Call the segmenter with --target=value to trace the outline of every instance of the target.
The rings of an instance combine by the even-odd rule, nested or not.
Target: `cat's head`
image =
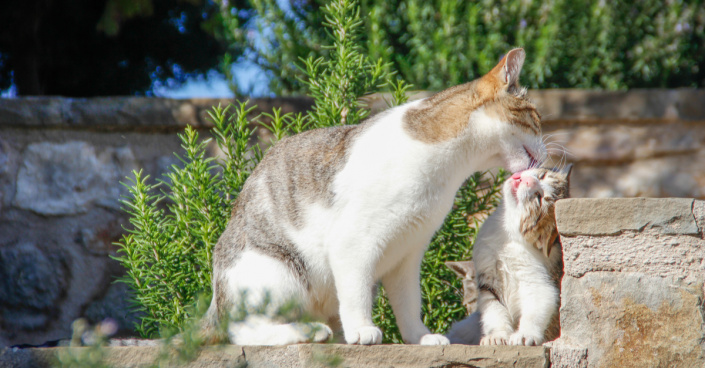
[[[525,58],[525,53],[523,49],[513,49],[507,53],[493,69],[476,82],[478,92],[486,101],[478,111],[470,116],[478,122],[490,126],[497,132],[497,141],[500,151],[487,161],[496,160],[501,163],[495,166],[502,166],[514,173],[530,168],[537,167],[546,156],[546,151],[542,140],[541,127],[541,117],[535,106],[527,97],[527,89],[519,85],[519,78]]]
[[[569,178],[572,168],[572,164],[562,169],[540,167],[513,174],[505,183],[503,188],[505,225],[508,231],[516,232],[528,243],[540,250],[548,257],[552,246],[558,234],[555,219],[555,201],[569,197]]]
[[[491,71],[482,77],[471,82],[446,89],[422,101],[408,110],[404,117],[407,131],[414,138],[429,143],[438,143],[452,141],[460,142],[472,150],[471,155],[481,163],[475,170],[484,170],[496,167],[504,167],[513,173],[537,166],[545,156],[545,148],[541,138],[540,115],[535,107],[527,98],[527,90],[519,85],[519,78],[525,58],[525,51],[519,48],[508,52]]]

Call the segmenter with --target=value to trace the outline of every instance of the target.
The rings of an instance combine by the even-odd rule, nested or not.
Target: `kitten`
[[[491,345],[538,345],[556,338],[559,333],[558,315],[560,284],[562,273],[562,254],[555,222],[555,201],[569,196],[569,175],[573,165],[569,165],[565,170],[539,168],[513,174],[503,185],[503,200],[496,211],[485,222],[479,232],[473,251],[473,255],[479,292],[477,312],[453,326],[448,334],[451,343]]]
[[[271,345],[325,341],[332,335],[331,327],[341,329],[348,344],[379,344],[382,340],[382,331],[372,323],[372,311],[376,282],[381,281],[387,292],[403,338],[406,343],[434,345],[449,343],[445,336],[431,333],[421,320],[420,264],[430,239],[452,207],[455,195],[466,178],[474,172],[500,166],[515,172],[533,165],[545,152],[540,133],[540,118],[535,108],[525,97],[526,90],[518,86],[518,78],[525,56],[523,49],[513,49],[488,74],[475,81],[450,88],[425,99],[408,103],[379,114],[356,126],[340,126],[309,131],[281,140],[269,151],[248,179],[234,205],[231,219],[213,251],[212,301],[204,322],[205,333],[213,333],[218,320],[229,314],[235,307],[245,305],[251,312],[266,299],[268,307],[230,324],[227,333],[231,343],[243,345]],[[300,313],[322,322],[301,322],[297,316],[277,317],[276,309],[291,301],[298,303]]]

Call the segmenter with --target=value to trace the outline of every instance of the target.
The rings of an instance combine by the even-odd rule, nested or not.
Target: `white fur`
[[[474,172],[501,166],[516,170],[525,168],[530,164],[524,146],[536,153],[544,151],[540,138],[523,133],[517,128],[491,118],[480,109],[471,115],[468,129],[460,137],[443,143],[429,144],[414,139],[405,131],[402,118],[406,110],[417,105],[417,101],[387,111],[357,137],[349,152],[348,161],[333,181],[334,203],[331,207],[311,203],[304,210],[304,226],[298,229],[291,227],[286,230],[305,260],[312,292],[308,293],[299,286],[285,265],[271,258],[246,254],[228,274],[228,280],[247,280],[246,284],[232,283],[233,292],[246,285],[251,304],[257,302],[265,292],[271,292],[274,301],[297,300],[310,313],[322,320],[333,320],[339,315],[347,344],[381,344],[382,332],[373,324],[371,315],[376,283],[381,280],[389,296],[403,339],[408,343],[434,345],[449,344],[445,336],[431,334],[421,320],[420,264],[427,245],[451,208],[456,192],[466,178]],[[300,327],[274,323],[270,320],[257,320],[231,325],[231,335],[236,337],[235,344],[260,344],[274,339],[273,334],[282,333],[273,343],[282,344],[301,342]]]
[[[454,325],[449,335],[464,343],[476,343],[476,333],[459,331],[465,328],[481,328],[483,337],[479,343],[485,345],[538,345],[543,342],[545,331],[553,314],[557,312],[559,293],[548,272],[558,253],[556,251],[549,260],[537,249],[525,241],[519,230],[520,213],[521,209],[517,207],[517,201],[511,191],[511,184],[509,180],[504,185],[504,199],[497,210],[487,219],[478,235],[473,252],[473,258],[477,274],[486,276],[484,281],[498,292],[504,301],[504,306],[486,292],[481,292],[478,301],[478,315],[471,316],[473,320]],[[551,189],[538,187],[531,188],[521,183],[516,194],[520,199],[535,196],[537,191],[543,192]],[[462,341],[464,335],[471,335],[472,339],[468,338]],[[522,177],[529,174],[523,172]]]

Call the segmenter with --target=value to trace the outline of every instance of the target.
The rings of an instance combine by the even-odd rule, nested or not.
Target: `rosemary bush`
[[[210,292],[211,258],[212,250],[229,218],[232,205],[247,178],[264,154],[258,145],[247,145],[253,136],[252,123],[263,123],[259,116],[249,121],[247,103],[241,103],[238,107],[215,108],[209,115],[214,124],[210,138],[203,140],[193,128],[189,127],[179,136],[182,142],[181,165],[173,165],[164,177],[152,184],[148,176],[136,171],[127,186],[129,193],[123,204],[130,217],[130,227],[120,243],[119,260],[127,270],[127,274],[119,280],[130,285],[135,292],[134,307],[144,315],[137,329],[143,336],[155,336],[164,330],[183,329],[200,292],[207,298]],[[409,85],[394,77],[390,64],[370,59],[360,37],[363,23],[357,3],[353,0],[334,0],[323,8],[324,21],[331,43],[323,48],[323,56],[304,59],[301,69],[304,76],[299,81],[315,100],[314,107],[305,115],[282,114],[278,109],[264,116],[269,120],[265,125],[274,135],[274,143],[285,136],[316,128],[345,124],[358,124],[370,114],[360,97],[385,88],[393,93],[392,105],[405,102]],[[452,320],[462,318],[463,312],[460,281],[442,263],[448,261],[470,258],[474,231],[468,222],[469,216],[480,211],[488,211],[494,204],[499,183],[475,174],[458,194],[455,207],[431,244],[422,268],[422,286],[424,301],[424,321],[434,331],[444,333]],[[384,329],[386,342],[401,342],[388,302],[381,293],[375,312],[375,321]],[[219,159],[205,156],[206,147],[213,140],[225,155]]]

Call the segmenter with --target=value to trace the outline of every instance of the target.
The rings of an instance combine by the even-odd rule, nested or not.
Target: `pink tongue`
[[[521,173],[523,172],[519,172],[515,173],[510,177],[515,180],[519,180],[521,177]]]

